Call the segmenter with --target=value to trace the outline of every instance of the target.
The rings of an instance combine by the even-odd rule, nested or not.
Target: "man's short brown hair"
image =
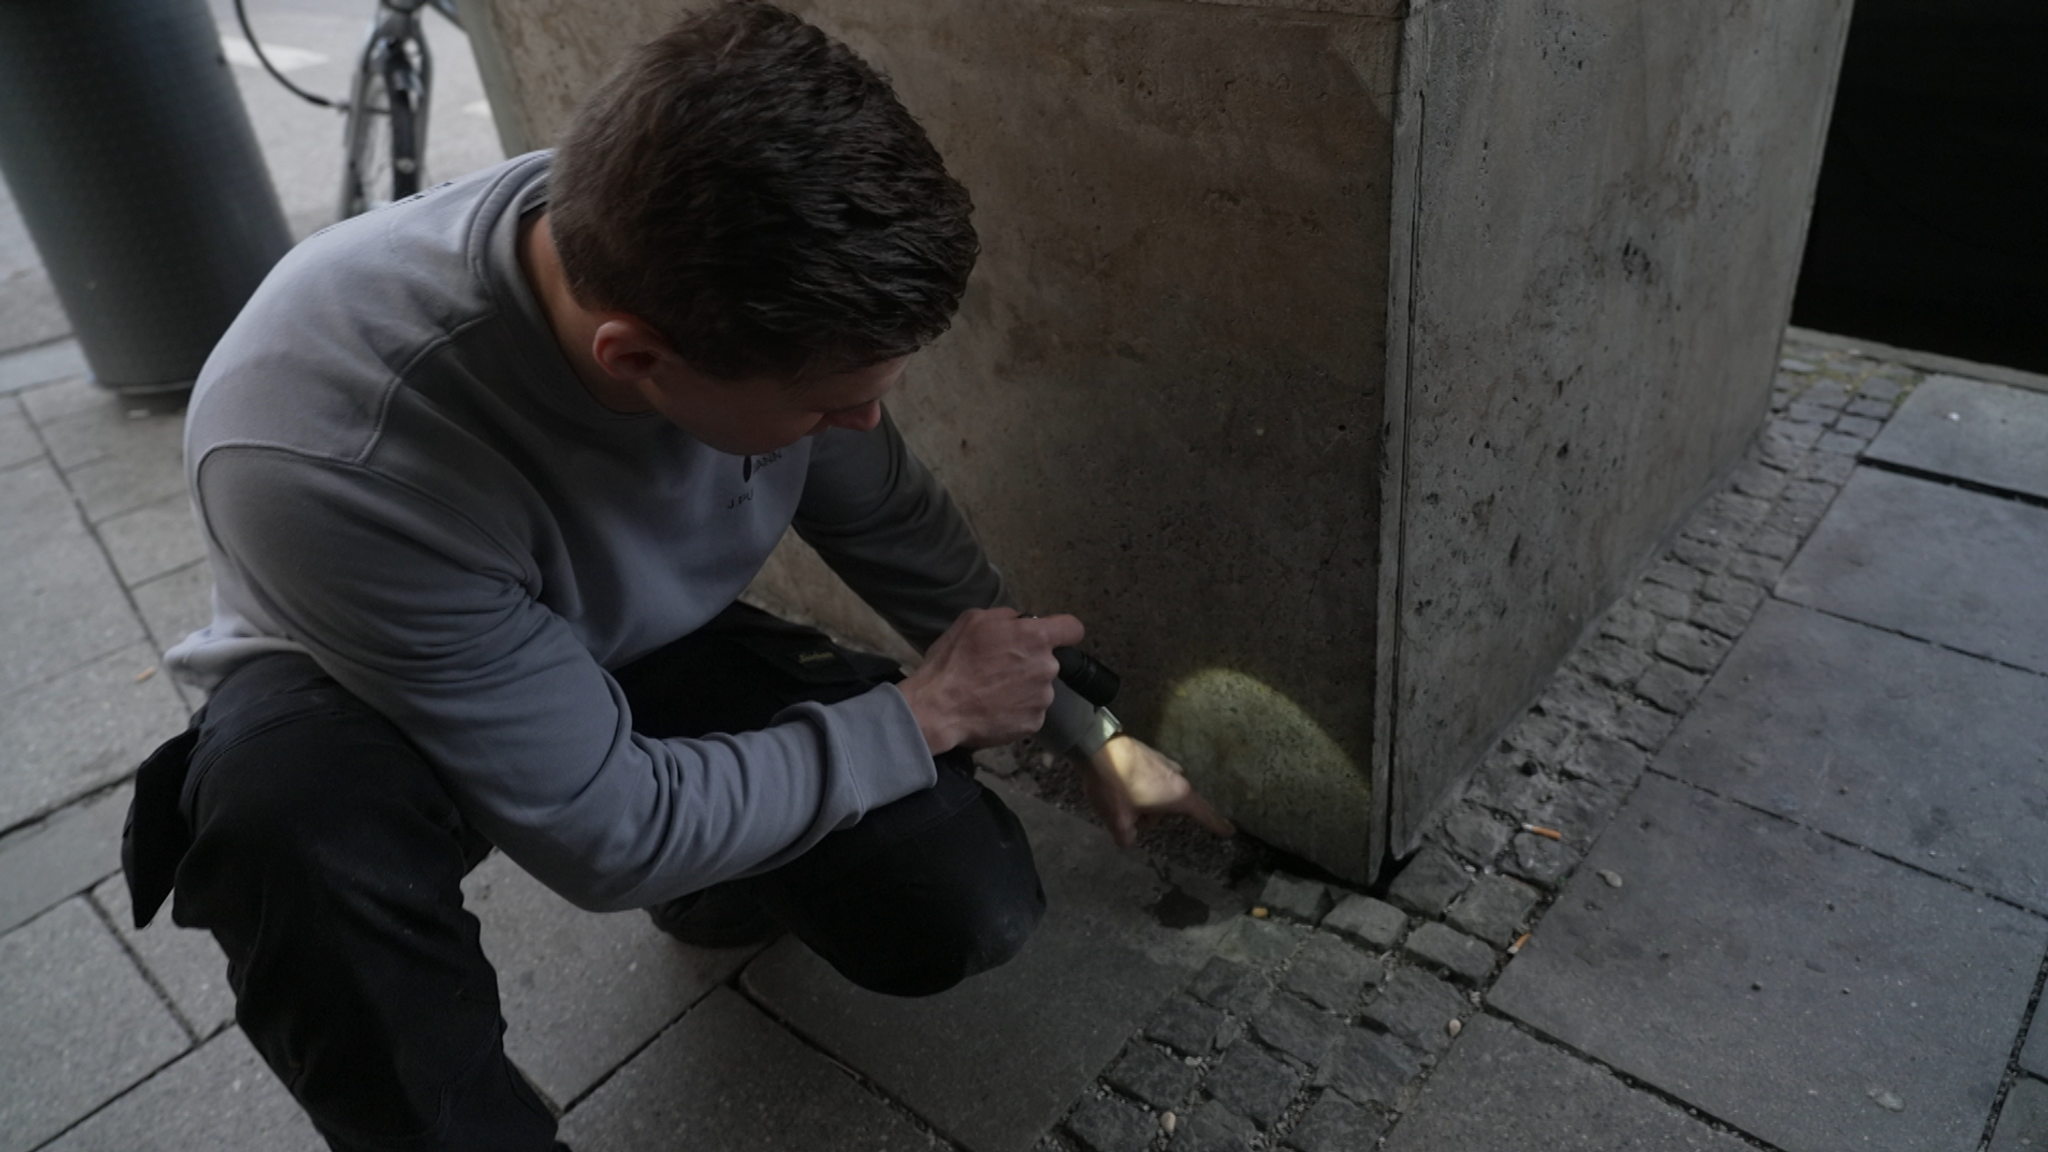
[[[740,0],[694,15],[635,52],[585,101],[560,144],[549,180],[550,227],[571,291],[585,307],[623,311],[653,325],[693,367],[728,380],[770,375],[788,380],[878,363],[923,347],[948,327],[978,252],[967,190],[946,172],[937,150],[882,77],[840,42],[770,4]]]

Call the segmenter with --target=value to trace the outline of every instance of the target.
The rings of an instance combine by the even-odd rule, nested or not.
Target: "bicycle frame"
[[[377,203],[371,183],[376,174],[361,171],[375,132],[392,134],[392,166],[404,179],[394,178],[394,192],[407,185],[416,191],[422,180],[432,82],[432,58],[419,18],[420,9],[430,6],[460,27],[454,0],[381,0],[352,78],[344,132],[344,165],[339,213],[344,219]],[[402,100],[408,104],[405,140],[394,123],[392,106]],[[386,108],[373,107],[373,92],[385,92]]]

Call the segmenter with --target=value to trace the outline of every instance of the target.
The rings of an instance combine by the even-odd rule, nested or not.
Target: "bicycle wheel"
[[[381,68],[367,60],[357,79],[345,130],[345,158],[340,213],[344,219],[416,193],[423,173],[419,155],[418,107],[419,85],[407,52],[396,43],[383,50]]]

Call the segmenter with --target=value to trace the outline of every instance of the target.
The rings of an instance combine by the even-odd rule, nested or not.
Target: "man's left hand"
[[[1237,831],[1190,784],[1174,761],[1128,734],[1119,734],[1092,753],[1081,767],[1083,789],[1089,803],[1120,847],[1130,847],[1135,841],[1139,822],[1162,814],[1175,813],[1187,816],[1220,837],[1230,837]]]

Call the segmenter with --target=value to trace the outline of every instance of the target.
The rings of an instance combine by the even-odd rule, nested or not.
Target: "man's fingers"
[[[1219,837],[1227,838],[1235,836],[1237,831],[1232,823],[1223,817],[1197,792],[1191,790],[1173,807]]]
[[[1057,647],[1078,645],[1085,638],[1086,628],[1079,619],[1071,615],[1052,616],[1027,618],[1036,635],[1046,641],[1050,647]]]

